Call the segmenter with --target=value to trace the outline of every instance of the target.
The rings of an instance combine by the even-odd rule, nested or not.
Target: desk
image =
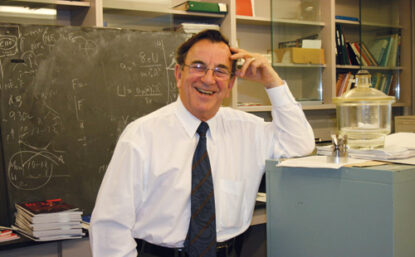
[[[368,168],[342,168],[338,170],[328,169],[296,168],[276,167],[276,161],[267,161],[266,167],[267,197],[267,248],[268,256],[277,257],[381,257],[415,257],[415,166],[395,165],[385,165]]]
[[[260,208],[256,208],[254,211],[251,223],[251,226],[255,225],[264,224],[266,223],[266,208],[264,207]]]
[[[37,243],[28,244],[24,248],[22,244],[20,248],[13,247],[9,250],[2,249],[0,252],[0,257],[76,257],[91,257],[92,255],[90,251],[89,243],[89,239],[90,238],[86,237],[81,239],[76,239],[57,241]]]

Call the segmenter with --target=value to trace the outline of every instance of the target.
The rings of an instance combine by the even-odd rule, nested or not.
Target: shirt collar
[[[190,137],[194,137],[196,133],[196,131],[201,122],[201,121],[188,111],[185,107],[181,101],[180,97],[177,98],[176,105],[177,105],[176,114],[178,118],[182,124],[186,132],[189,136]],[[209,128],[207,135],[209,138],[209,134],[212,140],[213,139],[215,134],[217,123],[218,112],[215,116],[207,121]]]

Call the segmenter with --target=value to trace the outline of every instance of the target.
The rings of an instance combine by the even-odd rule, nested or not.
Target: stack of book
[[[4,230],[0,230],[0,243],[18,239],[20,238],[17,234],[13,233],[11,229],[4,229]],[[0,228],[1,229],[1,226]]]
[[[53,199],[44,201],[21,203],[15,204],[17,212],[16,213],[16,220],[14,228],[26,236],[36,241],[45,241],[65,239],[81,238],[84,235],[82,231],[81,220],[82,211],[66,203],[60,199]]]
[[[368,46],[363,42],[354,42],[346,40],[344,33],[343,24],[336,24],[335,34],[336,32],[336,63],[340,65],[351,65],[372,66],[395,67],[400,66],[400,35],[396,33],[381,36],[377,36],[374,40],[372,40]]]
[[[339,97],[353,88],[355,83],[354,78],[354,74],[350,73],[352,72],[349,72],[345,73],[341,73],[337,74],[336,89],[336,96]]]
[[[182,32],[190,34],[195,34],[199,32],[207,29],[220,30],[220,29],[219,25],[215,24],[208,24],[190,23],[182,23],[177,27],[176,31]]]

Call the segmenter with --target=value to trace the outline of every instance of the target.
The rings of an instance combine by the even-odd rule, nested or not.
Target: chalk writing
[[[18,51],[17,38],[19,33],[18,26],[14,25],[0,25],[0,57],[11,56],[15,55]]]
[[[64,163],[62,152],[58,155],[47,150],[47,146],[43,148],[38,148],[31,146],[27,146],[33,150],[20,151],[12,155],[9,161],[8,170],[8,178],[12,185],[21,190],[37,190],[44,186],[49,182],[53,175],[54,168]]]

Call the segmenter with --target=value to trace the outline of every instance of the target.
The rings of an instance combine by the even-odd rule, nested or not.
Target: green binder
[[[227,11],[227,7],[225,3],[219,3],[205,2],[191,1],[187,1],[173,8],[177,10],[182,10],[194,12],[198,12],[217,13],[226,13]]]

